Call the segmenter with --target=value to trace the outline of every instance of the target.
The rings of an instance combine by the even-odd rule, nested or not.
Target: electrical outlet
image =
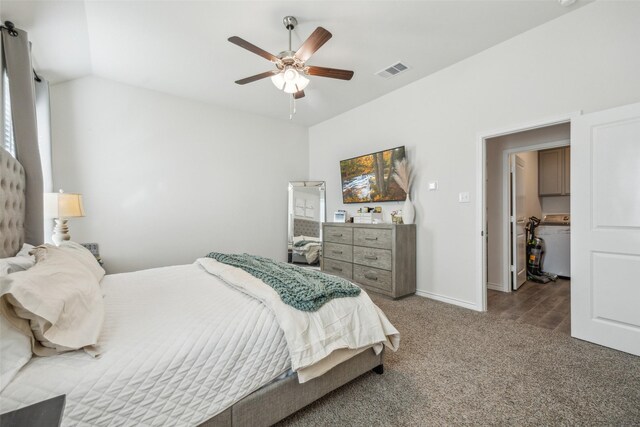
[[[469,203],[470,201],[470,197],[469,192],[462,192],[460,193],[459,194],[459,203]]]
[[[436,191],[438,187],[438,182],[436,181],[432,182],[429,182],[428,185],[428,190],[431,191]]]

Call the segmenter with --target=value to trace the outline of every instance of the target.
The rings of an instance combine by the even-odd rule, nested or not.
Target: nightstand
[[[81,245],[88,249],[94,256],[101,267],[104,263],[102,260],[100,256],[99,249],[99,244],[97,243],[81,243]]]
[[[0,425],[3,427],[49,427],[60,426],[66,401],[66,395],[61,395],[14,411],[0,415]]]

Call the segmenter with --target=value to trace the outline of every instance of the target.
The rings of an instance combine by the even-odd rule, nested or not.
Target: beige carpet
[[[281,425],[458,425],[463,424],[486,425],[640,425],[640,358],[571,338],[561,333],[460,308],[419,297],[410,297],[396,302],[372,296],[401,333],[401,346],[397,353],[387,353],[383,376],[370,373],[335,391],[283,421]]]

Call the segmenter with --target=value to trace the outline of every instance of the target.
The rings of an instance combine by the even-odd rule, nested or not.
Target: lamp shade
[[[279,73],[272,76],[271,79],[274,85],[280,90],[284,89],[285,81],[283,76],[282,74],[284,73]]]
[[[278,89],[290,94],[298,92],[305,89],[309,82],[309,79],[308,79],[294,69],[293,68],[289,68],[284,71],[279,73],[272,76],[271,79],[273,83]]]
[[[300,75],[293,81],[285,81],[283,89],[284,92],[292,94],[300,91],[305,89],[310,80]]]
[[[45,217],[50,218],[61,218],[84,217],[85,215],[82,200],[82,195],[75,193],[65,193],[61,191],[57,193],[45,193],[44,204]]]

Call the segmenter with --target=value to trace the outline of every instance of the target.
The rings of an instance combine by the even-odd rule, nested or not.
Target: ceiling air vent
[[[409,69],[410,68],[406,65],[400,62],[397,63],[386,68],[374,74],[384,78],[389,78],[397,75]]]

